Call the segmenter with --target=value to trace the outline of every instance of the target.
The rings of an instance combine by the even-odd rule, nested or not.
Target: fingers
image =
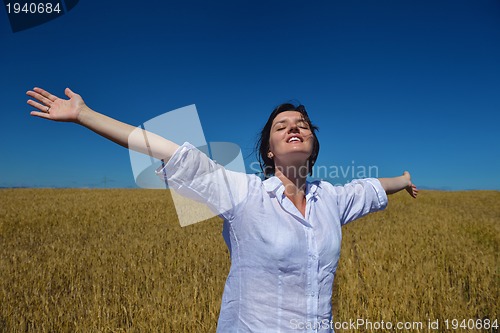
[[[415,198],[417,197],[419,191],[418,190],[416,186],[412,184],[412,197]]]
[[[49,108],[49,106],[42,104],[32,100],[28,100],[27,103],[28,104],[36,108],[44,113],[47,113]]]
[[[34,111],[33,110],[30,114],[30,115],[40,117],[40,118],[51,119],[51,117],[49,113]]]
[[[71,98],[76,95],[70,88],[66,88],[65,91],[65,95],[70,98]]]
[[[39,101],[48,106],[54,101],[55,101],[55,99],[51,100],[51,99],[43,95],[35,90],[36,91],[28,91],[26,94],[31,97],[38,100]],[[53,95],[50,95],[49,93],[49,95],[53,97]],[[36,89],[38,88],[33,88]],[[31,103],[30,105],[32,105]]]
[[[406,190],[410,195],[411,197],[416,198],[418,194],[418,190],[416,186],[412,183],[406,188]]]
[[[57,98],[57,96],[51,94],[43,89],[36,87],[33,90],[37,93],[41,95],[52,102],[56,100]]]

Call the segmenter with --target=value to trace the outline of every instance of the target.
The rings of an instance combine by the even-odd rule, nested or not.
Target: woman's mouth
[[[290,137],[287,141],[287,143],[299,142],[303,142],[302,141],[298,136],[294,136]]]

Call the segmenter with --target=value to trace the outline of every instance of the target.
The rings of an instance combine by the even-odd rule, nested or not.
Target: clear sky
[[[252,152],[259,131],[276,105],[295,98],[305,105],[313,122],[319,126],[320,154],[317,164],[329,167],[376,166],[380,177],[396,176],[409,169],[415,183],[424,188],[447,189],[500,189],[500,2],[496,0],[409,1],[405,0],[307,1],[282,0],[264,1],[112,1],[80,0],[78,5],[61,17],[24,31],[12,33],[5,7],[0,10],[0,86],[2,124],[1,139],[0,187],[135,187],[128,151],[75,124],[54,123],[30,116],[25,92],[35,86],[40,86],[62,97],[65,86],[80,94],[91,108],[136,126],[158,115],[195,103],[208,142],[226,141],[240,144],[247,165],[256,160]]]

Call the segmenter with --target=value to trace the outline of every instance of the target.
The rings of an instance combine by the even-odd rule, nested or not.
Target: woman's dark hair
[[[260,133],[260,136],[256,144],[256,151],[258,151],[257,158],[261,168],[266,178],[275,173],[275,167],[273,159],[269,158],[267,155],[269,151],[269,147],[270,133],[273,121],[278,114],[287,111],[298,111],[302,116],[304,121],[306,121],[310,128],[314,138],[313,149],[312,153],[308,161],[308,174],[312,175],[312,168],[316,161],[319,151],[320,145],[316,135],[318,127],[312,124],[310,119],[304,106],[300,104],[296,105],[291,103],[285,103],[276,107],[271,113],[267,122]]]

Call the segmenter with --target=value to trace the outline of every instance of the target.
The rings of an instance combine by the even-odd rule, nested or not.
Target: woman
[[[98,113],[87,107],[81,97],[68,88],[64,91],[70,100],[61,99],[40,88],[35,88],[26,95],[34,98],[27,103],[40,111],[31,111],[31,115],[47,119],[77,123],[123,146],[152,156],[167,163],[157,174],[169,181],[169,185],[184,195],[205,203],[224,219],[223,235],[231,255],[231,267],[225,286],[217,332],[286,332],[290,331],[333,332],[331,308],[332,288],[340,252],[341,226],[366,214],[385,208],[388,195],[404,189],[414,198],[418,193],[407,171],[400,177],[356,180],[344,186],[334,186],[325,181],[307,182],[306,177],[311,171],[319,151],[319,143],[315,134],[316,128],[311,122],[304,107],[284,104],[274,109],[262,131],[259,146],[261,164],[266,175],[272,176],[264,181],[256,176],[226,170],[188,143],[180,145],[146,131],[140,132],[136,128]],[[149,147],[144,142],[144,135],[148,137]]]

